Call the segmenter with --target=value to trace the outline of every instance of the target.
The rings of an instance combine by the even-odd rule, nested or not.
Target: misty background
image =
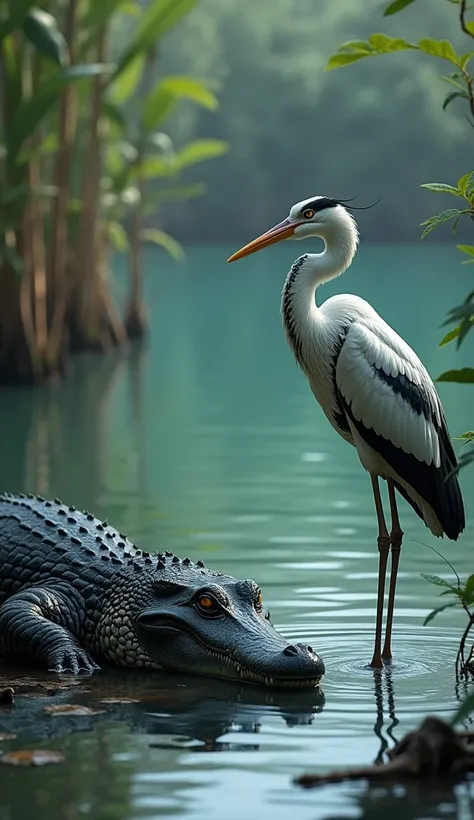
[[[167,205],[159,215],[163,226],[184,241],[241,241],[284,217],[292,203],[318,193],[347,199],[358,194],[356,205],[367,205],[381,197],[381,204],[359,219],[365,240],[419,241],[419,223],[443,207],[443,200],[420,188],[422,182],[453,182],[471,166],[470,131],[460,103],[456,102],[444,113],[441,107],[449,86],[434,79],[440,75],[440,60],[406,52],[367,59],[343,69],[324,71],[329,58],[345,40],[366,39],[374,31],[415,41],[422,36],[448,39],[461,51],[467,46],[451,4],[415,3],[398,15],[386,18],[381,15],[386,4],[380,0],[274,0],[270,4],[250,0],[203,0],[161,44],[156,70],[164,74],[189,74],[207,80],[220,99],[220,109],[213,113],[192,104],[182,104],[166,125],[177,144],[205,135],[229,141],[229,153],[201,168],[190,169],[185,179],[206,181],[208,194],[199,200]],[[450,227],[441,227],[429,241],[451,240]],[[118,24],[114,44],[119,45],[129,35],[124,22]]]

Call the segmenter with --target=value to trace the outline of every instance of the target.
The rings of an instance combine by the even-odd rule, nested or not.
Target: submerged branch
[[[407,734],[389,753],[390,760],[385,764],[342,770],[336,770],[327,774],[303,774],[294,780],[297,784],[306,788],[327,784],[359,779],[365,779],[371,781],[402,781],[410,778],[423,779],[440,778],[461,778],[466,773],[474,770],[474,752],[469,749],[469,740],[474,739],[474,733],[456,733],[448,724],[436,717],[427,717],[418,730]]]

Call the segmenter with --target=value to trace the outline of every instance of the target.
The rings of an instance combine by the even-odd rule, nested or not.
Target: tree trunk
[[[120,344],[126,337],[123,325],[119,330],[109,291],[101,276],[100,257],[102,238],[100,205],[101,155],[100,122],[103,88],[103,80],[98,75],[92,82],[91,107],[88,142],[84,154],[83,182],[82,191],[82,210],[75,252],[75,287],[70,309],[70,344],[73,351],[90,350],[101,350]],[[95,57],[96,62],[104,62],[106,58],[106,26],[99,35]]]
[[[137,149],[137,156],[136,163],[139,173],[137,186],[139,191],[139,198],[132,212],[129,234],[130,256],[130,274],[131,286],[129,298],[125,313],[125,326],[130,339],[136,339],[144,336],[147,329],[147,316],[142,294],[141,248],[140,235],[140,230],[142,226],[144,197],[145,193],[145,182],[140,173],[142,163],[146,147],[146,131],[142,124]],[[156,64],[157,51],[154,45],[147,54],[142,89],[143,99],[147,96],[152,86]]]
[[[77,118],[77,96],[73,83],[64,90],[60,106],[59,123],[59,147],[55,174],[58,195],[54,202],[52,217],[52,231],[49,273],[51,326],[48,349],[48,359],[50,363],[60,363],[61,354],[65,347],[65,318],[70,291],[68,272],[68,204],[71,187],[71,168]],[[79,0],[69,0],[65,23],[65,37],[69,49],[71,64],[75,64],[75,41],[79,4]]]

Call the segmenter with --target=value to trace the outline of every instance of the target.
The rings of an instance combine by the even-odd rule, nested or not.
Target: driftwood
[[[474,750],[469,749],[469,741],[474,739],[474,733],[456,733],[448,724],[436,717],[427,717],[417,731],[409,732],[387,753],[390,759],[387,763],[352,769],[338,770],[324,774],[303,774],[295,779],[295,783],[306,788],[332,783],[363,779],[371,781],[401,781],[412,778],[420,780],[434,778],[459,778],[469,771],[474,771]]]

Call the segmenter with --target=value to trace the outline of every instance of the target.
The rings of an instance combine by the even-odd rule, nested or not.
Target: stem
[[[472,117],[474,118],[474,101],[473,78],[464,68],[461,68],[461,73],[466,86],[469,99],[469,104]],[[461,0],[460,7],[459,18],[462,31],[473,39],[474,35],[467,27],[466,21],[465,19],[467,11],[467,0]]]
[[[474,622],[474,616],[469,610],[465,604],[463,604],[463,608],[464,608],[468,616],[469,620],[467,625],[464,631],[460,642],[456,659],[456,672],[457,676],[465,674],[465,663],[464,650],[466,641],[471,628]]]

